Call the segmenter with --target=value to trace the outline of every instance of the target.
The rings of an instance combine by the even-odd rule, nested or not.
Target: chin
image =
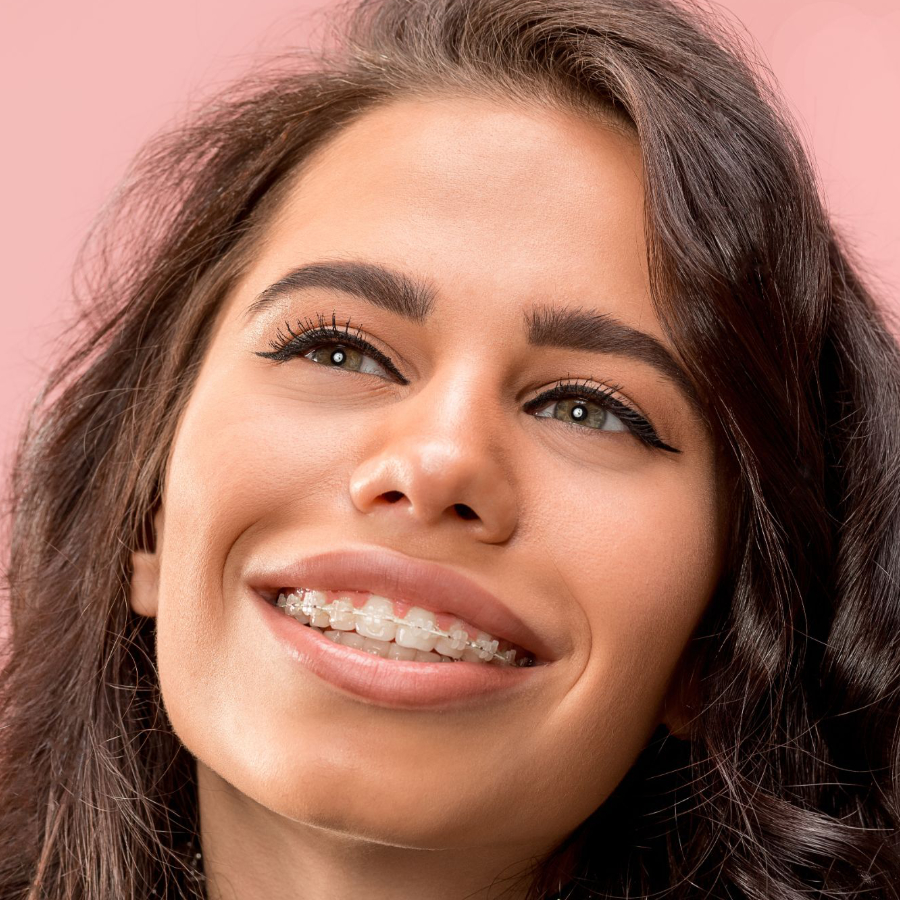
[[[273,811],[301,825],[387,846],[421,849],[438,849],[480,844],[485,836],[474,834],[472,812],[459,807],[442,810],[440,796],[424,804],[420,801],[402,802],[340,789],[340,785],[326,780],[313,785],[299,784],[296,793],[274,792],[269,796],[266,791],[258,798]]]

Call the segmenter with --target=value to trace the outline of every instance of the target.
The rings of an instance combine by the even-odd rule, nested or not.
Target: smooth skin
[[[660,722],[689,738],[679,665],[721,573],[724,514],[713,439],[681,390],[647,363],[616,354],[528,345],[523,316],[536,305],[608,313],[670,346],[651,304],[643,227],[642,165],[636,139],[570,113],[465,97],[402,100],[366,113],[320,150],[270,225],[262,248],[221,308],[209,350],[176,432],[159,515],[157,552],[135,553],[131,607],[156,619],[162,697],[176,733],[197,760],[203,850],[211,897],[245,900],[400,900],[486,898],[488,884],[555,846],[610,795]],[[246,572],[260,560],[309,555],[351,544],[385,547],[457,569],[495,593],[562,651],[517,699],[432,712],[390,709],[350,696],[298,666],[279,646],[246,599]],[[309,288],[249,318],[247,309],[262,290],[302,263],[357,259],[385,265],[435,286],[430,318],[417,323],[343,292]],[[353,373],[329,365],[328,353],[278,364],[262,357],[280,329],[333,313],[389,356],[408,385],[379,370]],[[575,379],[599,387],[619,386],[617,396],[641,410],[676,454],[646,446],[613,415],[580,424],[549,403],[536,414],[523,405],[561,379]]]

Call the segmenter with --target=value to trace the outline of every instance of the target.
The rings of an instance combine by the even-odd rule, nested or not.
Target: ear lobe
[[[158,558],[155,552],[135,551],[132,555],[132,575],[130,583],[129,603],[133,611],[141,616],[155,617],[157,613],[158,601],[159,569]]]
[[[135,613],[148,617],[155,617],[158,609],[159,572],[160,564],[159,555],[162,533],[162,510],[160,508],[154,517],[154,551],[140,550],[133,551],[131,555],[132,575],[130,582],[129,604]]]

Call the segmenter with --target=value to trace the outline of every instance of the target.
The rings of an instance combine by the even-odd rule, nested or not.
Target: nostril
[[[403,496],[402,492],[396,491],[388,491],[382,495],[386,501],[392,504],[400,500]]]
[[[454,505],[454,509],[460,517],[466,520],[477,518],[477,514],[468,506],[464,504],[458,503]]]

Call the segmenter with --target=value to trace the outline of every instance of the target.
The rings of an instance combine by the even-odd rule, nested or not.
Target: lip
[[[257,611],[289,656],[310,672],[356,698],[380,706],[405,709],[436,709],[504,699],[523,691],[532,691],[549,671],[549,662],[559,657],[546,643],[491,593],[463,575],[445,567],[381,548],[348,548],[320,554],[247,575],[246,583]],[[435,611],[451,613],[498,638],[502,637],[534,653],[538,664],[530,667],[503,666],[462,661],[437,663],[391,660],[338,644],[279,610],[270,599],[278,589],[289,586],[375,592]]]
[[[249,586],[265,599],[272,600],[280,589],[288,587],[305,587],[323,590],[369,591],[396,600],[404,600],[425,609],[452,614],[498,639],[504,639],[534,654],[538,667],[559,658],[540,633],[533,630],[496,596],[466,576],[450,568],[383,548],[352,547],[324,552],[250,574],[247,579]]]
[[[451,708],[506,699],[515,694],[533,690],[547,666],[522,668],[461,661],[450,663],[411,662],[387,659],[332,642],[317,630],[294,619],[254,592],[255,605],[270,630],[291,658],[313,674],[353,697],[375,705],[389,708],[431,710]]]

